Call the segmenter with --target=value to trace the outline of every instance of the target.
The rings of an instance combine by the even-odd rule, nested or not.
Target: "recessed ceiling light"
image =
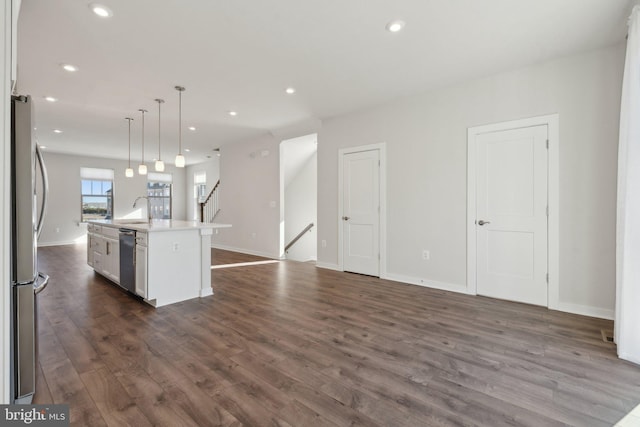
[[[38,146],[42,149],[47,149],[47,146],[42,145]]]
[[[75,66],[71,64],[61,64],[62,68],[67,71],[71,72],[75,72],[78,71],[78,67]]]
[[[231,116],[237,116],[238,113],[235,111],[230,111],[227,113]]]
[[[59,134],[63,132],[62,130],[58,129],[54,129],[53,132]]]
[[[294,94],[296,91],[296,89],[292,87],[287,87],[289,88],[286,88],[285,92],[288,94]]]
[[[189,152],[192,151],[188,148],[185,148],[184,150],[185,152]]]
[[[190,126],[188,129],[192,131],[194,131],[197,129],[193,126]]]
[[[107,18],[113,16],[113,12],[110,9],[103,5],[95,3],[91,3],[89,6],[93,13],[100,17],[105,18]]]
[[[400,20],[390,21],[386,26],[386,29],[391,32],[397,32],[401,31],[404,27],[405,26],[405,22]]]
[[[49,102],[53,102],[52,103],[57,101],[57,98],[50,96],[46,96],[44,99]]]

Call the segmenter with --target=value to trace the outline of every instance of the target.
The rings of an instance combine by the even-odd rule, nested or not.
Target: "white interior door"
[[[342,158],[343,178],[343,215],[341,220],[343,229],[343,270],[347,271],[375,276],[379,276],[379,257],[380,187],[380,173],[379,150],[370,150],[356,153],[345,153]]]
[[[548,270],[548,228],[547,224],[548,186],[547,125],[536,126],[488,133],[477,136],[476,222],[477,262],[477,294],[498,298],[546,306],[548,302],[547,276]]]

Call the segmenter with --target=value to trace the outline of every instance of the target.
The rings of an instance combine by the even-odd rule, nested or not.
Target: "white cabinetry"
[[[93,267],[95,271],[118,284],[119,280],[120,263],[119,256],[119,242],[118,229],[89,224],[88,229],[88,238],[87,256],[88,264]]]
[[[147,269],[147,242],[148,234],[139,232],[136,235],[135,258],[135,289],[136,293],[146,299],[148,297],[147,276],[148,278]]]
[[[103,274],[110,279],[119,284],[119,272],[120,268],[119,261],[119,240],[111,238],[105,238],[105,248],[103,268]]]

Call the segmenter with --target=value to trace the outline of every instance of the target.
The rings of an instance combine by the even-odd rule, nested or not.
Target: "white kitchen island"
[[[202,223],[196,221],[156,220],[147,221],[122,219],[123,220],[110,220],[90,221],[88,227],[87,261],[94,270],[120,286],[120,249],[118,237],[121,229],[135,231],[135,292],[151,305],[158,307],[197,297],[205,297],[213,294],[211,283],[211,239],[214,229],[232,227],[228,224]]]

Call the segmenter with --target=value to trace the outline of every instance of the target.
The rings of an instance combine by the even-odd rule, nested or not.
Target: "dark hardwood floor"
[[[614,345],[603,341],[600,329],[612,329],[612,323],[531,306],[463,295],[316,268],[308,263],[286,262],[211,271],[215,295],[155,309],[122,292],[86,266],[84,245],[40,248],[40,270],[51,275],[50,285],[38,298],[39,362],[35,403],[70,403],[72,425],[93,426],[203,426],[226,425],[267,426],[336,426],[547,425],[610,426],[640,402],[640,367],[617,359]]]

